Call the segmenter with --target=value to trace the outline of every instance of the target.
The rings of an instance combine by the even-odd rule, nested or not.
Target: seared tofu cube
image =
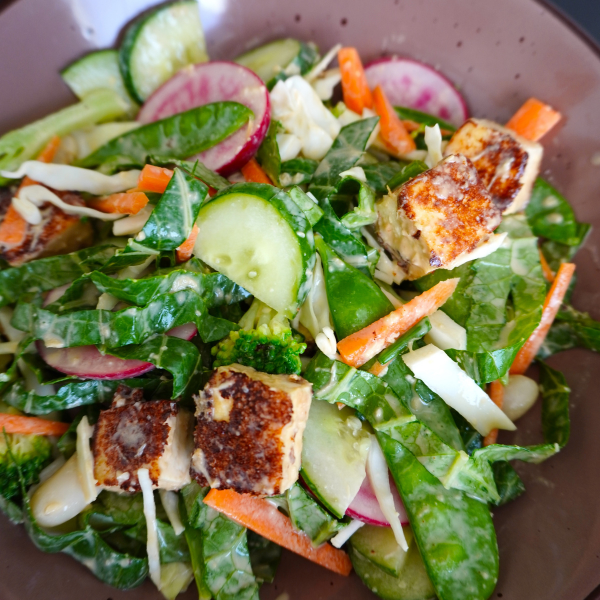
[[[164,400],[120,404],[118,399],[116,405],[100,413],[93,437],[94,474],[99,485],[111,491],[119,492],[134,492],[141,491],[136,472],[141,468],[147,468],[154,489],[178,490],[191,481],[189,471],[193,444],[192,439],[193,417],[191,413],[180,408],[176,402]]]
[[[533,142],[492,121],[480,119],[470,119],[457,130],[446,147],[445,154],[462,154],[472,161],[482,181],[487,188],[495,204],[506,214],[522,211],[528,202],[532,188],[539,171],[543,153],[543,148],[539,143]]]
[[[283,493],[298,479],[302,448],[302,439],[312,398],[312,388],[310,383],[296,375],[269,375],[241,365],[236,364],[217,368],[196,401],[196,412],[195,449],[192,460],[191,475],[200,485],[233,490],[242,493],[264,496]]]
[[[69,253],[90,245],[93,241],[93,231],[89,220],[82,220],[76,215],[69,215],[53,205],[47,203],[40,208],[42,219],[40,223],[36,225],[27,224],[24,237],[17,242],[8,244],[0,244],[0,257],[7,261],[11,266],[19,266],[31,260],[62,254]],[[74,192],[66,192],[54,191],[66,203],[84,207],[85,203],[80,195]],[[13,193],[0,191],[0,221],[4,219],[7,210],[12,200]]]
[[[417,279],[437,268],[449,269],[468,260],[471,253],[489,244],[494,239],[493,232],[501,222],[501,212],[493,203],[487,190],[479,178],[476,169],[468,158],[460,155],[453,155],[446,158],[435,167],[410,180],[383,198],[377,205],[378,219],[376,225],[376,230],[381,243],[396,259],[409,280]]]

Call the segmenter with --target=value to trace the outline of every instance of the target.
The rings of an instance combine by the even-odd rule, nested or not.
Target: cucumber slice
[[[130,94],[141,103],[147,98],[162,84],[182,68],[190,64],[206,62],[208,58],[202,25],[200,20],[198,3],[194,0],[185,0],[160,7],[134,22],[126,31],[119,54],[120,69],[126,86]]]
[[[340,410],[334,405],[316,399],[312,402],[303,438],[302,461],[302,477],[310,489],[332,514],[339,518],[344,516],[348,507],[358,492],[366,475],[366,464],[370,438],[351,409],[347,408]]]
[[[234,62],[246,67],[255,72],[267,85],[270,90],[278,80],[294,74],[304,74],[309,71],[319,58],[319,54],[315,45],[305,43],[291,38],[287,38],[274,41],[252,50],[236,58]]]
[[[375,564],[384,571],[393,576],[398,577],[405,562],[408,554],[398,545],[391,527],[384,527],[368,525],[364,525],[352,536],[351,541],[352,547],[358,552]],[[405,538],[410,548],[413,538],[412,529],[408,526],[403,527]]]
[[[61,71],[62,78],[75,95],[81,100],[88,96],[90,92],[100,88],[108,88],[118,93],[127,103],[131,107],[130,114],[136,114],[138,106],[127,91],[119,67],[119,55],[117,50],[100,50],[89,54],[76,61]]]
[[[369,589],[385,600],[429,600],[435,597],[435,591],[429,579],[417,546],[414,542],[409,547],[404,564],[398,577],[388,574],[371,561],[366,558],[352,546],[350,553],[350,558],[356,572]]]
[[[199,231],[194,250],[195,255],[216,270],[222,273],[272,308],[291,318],[304,300],[311,286],[312,274],[316,259],[312,229],[303,212],[286,193],[270,185],[249,183],[233,185],[214,197],[201,208],[197,223]]]

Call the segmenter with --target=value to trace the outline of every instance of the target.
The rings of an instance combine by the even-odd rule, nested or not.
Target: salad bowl
[[[471,115],[505,122],[530,95],[542,98],[565,115],[563,122],[544,140],[545,154],[541,173],[572,202],[578,219],[595,227],[576,259],[578,284],[573,300],[574,307],[600,319],[600,205],[596,197],[600,184],[600,52],[589,40],[548,7],[535,1],[503,0],[497,2],[378,0],[370,3],[275,0],[200,0],[200,11],[210,58],[227,60],[268,41],[286,36],[315,41],[324,52],[337,43],[357,46],[366,61],[392,55],[411,57],[433,66],[456,84],[465,98]],[[594,376],[600,371],[600,355],[577,348],[551,357],[548,363],[562,370],[571,389],[571,440],[556,458],[540,465],[517,465],[528,491],[516,502],[493,511],[500,552],[501,569],[495,597],[513,600],[584,600],[600,582],[600,463],[598,386]],[[89,50],[114,46],[125,23],[155,3],[144,0],[64,0],[49,3],[38,0],[17,0],[0,11],[0,133],[16,128],[72,102],[74,98],[57,73]],[[1,600],[65,599],[132,600],[161,597],[149,582],[127,593],[109,587],[64,554],[43,554],[33,547],[24,531],[0,516],[0,596]],[[276,580],[260,589],[264,600],[344,599],[359,600],[375,597],[353,575],[347,578],[334,575],[285,551]],[[535,408],[521,420],[516,434],[502,433],[501,442],[523,445],[541,442],[540,410]],[[198,597],[193,585],[182,598]]]

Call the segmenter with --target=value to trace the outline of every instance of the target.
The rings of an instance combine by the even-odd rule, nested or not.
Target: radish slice
[[[366,66],[365,71],[368,83],[371,88],[381,85],[391,104],[395,106],[402,106],[422,111],[438,117],[458,127],[466,121],[469,115],[466,103],[462,96],[449,80],[431,67],[422,63],[407,58],[384,58],[373,62]]]
[[[347,510],[346,515],[370,525],[386,527],[390,527],[390,524],[383,514],[376,496],[370,484],[368,477],[365,477],[360,489]],[[390,476],[390,486],[396,510],[403,526],[409,523],[407,515],[394,482]]]
[[[130,359],[122,359],[108,355],[102,355],[98,349],[93,345],[68,348],[48,348],[39,340],[36,345],[39,353],[44,361],[59,372],[83,378],[113,380],[136,377],[146,373],[155,368],[152,363]],[[185,340],[190,340],[197,334],[196,324],[190,323],[169,330],[166,334]]]
[[[214,61],[206,63],[191,65],[181,70],[153,93],[140,110],[137,120],[144,124],[159,120],[190,109],[210,103],[224,101],[232,101],[245,105],[253,111],[254,117],[249,123],[214,147],[194,156],[207,167],[225,176],[237,171],[249,161],[256,152],[267,132],[270,122],[270,106],[268,90],[259,77],[247,68],[232,62]]]

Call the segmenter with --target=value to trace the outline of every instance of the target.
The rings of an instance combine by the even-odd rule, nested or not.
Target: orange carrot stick
[[[518,353],[510,370],[510,374],[524,374],[534,359],[542,344],[552,324],[564,298],[575,270],[575,265],[571,263],[562,263],[558,271],[544,302],[541,322],[528,339]]]
[[[529,140],[534,141],[538,141],[556,125],[562,118],[562,114],[534,97],[528,99],[506,124],[506,127]]]
[[[272,182],[268,176],[256,160],[253,158],[241,168],[242,175],[243,175],[247,182],[251,182],[268,184],[272,184]]]
[[[338,60],[341,72],[343,99],[346,106],[351,110],[361,115],[364,108],[373,108],[373,98],[367,82],[366,75],[359,55],[356,49],[352,47],[341,48],[338,52]]]
[[[177,262],[181,263],[185,262],[191,258],[196,240],[199,230],[195,224],[190,235],[184,243],[177,248],[176,252],[177,258]]]
[[[0,243],[9,246],[15,246],[21,243],[25,237],[27,230],[27,223],[14,207],[10,204],[3,220],[0,224]],[[60,144],[60,137],[55,135],[50,140],[44,149],[38,155],[37,160],[41,162],[50,163],[53,159]],[[37,184],[37,183],[25,175],[18,189],[17,194],[24,187]]]
[[[409,134],[403,122],[401,121],[382,88],[378,85],[373,92],[373,99],[374,109],[380,118],[380,128],[381,136],[389,149],[396,155],[404,155],[416,149],[416,145],[413,139]]]
[[[267,539],[320,565],[339,574],[347,576],[353,569],[348,555],[327,543],[315,549],[307,535],[294,529],[289,518],[282,514],[276,507],[266,500],[246,495],[242,495],[232,490],[222,490],[212,489],[204,499],[204,503],[216,510],[224,514],[235,522],[261,535]]]
[[[149,192],[164,193],[169,182],[173,175],[173,171],[166,168],[146,164],[143,168],[138,179],[138,189]]]
[[[440,282],[430,289],[368,326],[350,335],[338,342],[337,346],[343,362],[356,368],[360,367],[395,341],[399,336],[403,334],[425,317],[430,315],[443,305],[456,289],[459,279],[455,278]]]
[[[100,198],[89,201],[89,206],[104,213],[123,214],[137,214],[140,210],[146,206],[148,202],[148,198],[144,192],[137,191],[122,193],[116,193],[103,198]]]
[[[547,281],[551,283],[554,281],[555,275],[548,263],[541,249],[540,248],[539,253],[540,261],[544,277]]]
[[[500,408],[503,408],[504,394],[504,387],[500,380],[495,380],[488,385],[488,394],[493,402]],[[491,445],[496,443],[498,435],[498,429],[492,429],[483,440],[483,445],[486,446]]]
[[[4,413],[0,413],[0,432],[4,430],[6,433],[21,434],[34,434],[52,436],[59,436],[64,434],[69,428],[69,424],[60,422],[46,420],[41,418],[10,414]]]

